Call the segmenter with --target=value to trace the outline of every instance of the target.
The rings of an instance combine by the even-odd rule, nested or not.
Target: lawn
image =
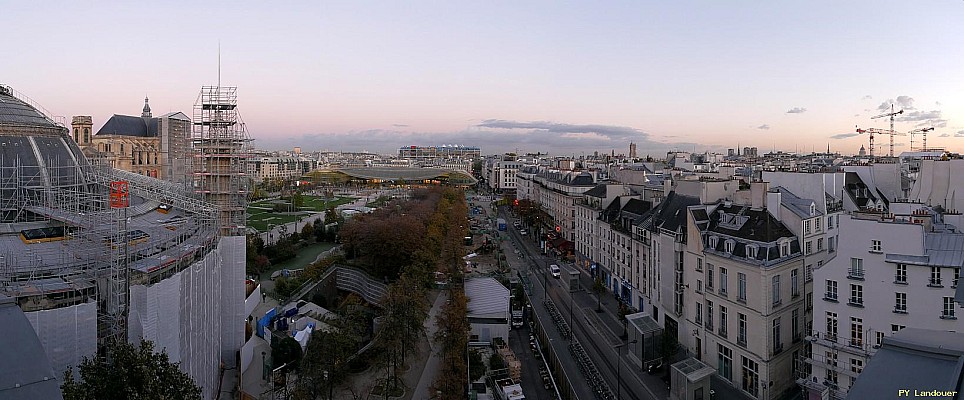
[[[299,215],[292,215],[276,213],[270,210],[260,209],[262,208],[249,207],[247,211],[248,212],[247,225],[261,232],[267,231],[269,225],[277,226],[299,220],[301,218],[308,213],[299,213]]]
[[[325,211],[325,206],[330,207],[336,207],[340,205],[351,203],[356,198],[346,197],[335,197],[334,199],[330,199],[326,202],[324,197],[316,196],[303,196],[303,210],[321,212]]]

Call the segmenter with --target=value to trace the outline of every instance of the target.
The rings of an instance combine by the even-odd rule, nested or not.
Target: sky
[[[894,106],[902,110],[894,129],[901,132],[934,125],[927,145],[964,151],[964,1],[735,1],[447,2],[400,1],[286,2],[160,2],[148,6],[129,2],[13,2],[3,5],[4,56],[0,57],[0,80],[59,116],[92,115],[96,131],[112,114],[139,115],[146,95],[156,116],[174,110],[190,115],[201,85],[217,84],[220,48],[220,84],[238,87],[238,107],[257,148],[396,152],[399,146],[455,144],[480,146],[485,154],[505,152],[547,152],[551,154],[628,153],[629,143],[636,142],[640,155],[671,151],[724,151],[737,146],[803,152],[831,150],[851,154],[867,143],[868,135],[855,135],[855,127],[889,129],[887,118],[870,119]],[[909,150],[909,136],[897,136],[897,152]],[[889,144],[889,137],[876,136],[876,144]]]

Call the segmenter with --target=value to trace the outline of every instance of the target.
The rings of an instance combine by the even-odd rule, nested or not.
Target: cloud
[[[764,124],[757,127],[756,128],[756,129],[765,130],[769,130],[770,128],[770,126],[768,124]]]
[[[786,113],[791,114],[797,114],[806,112],[807,110],[806,108],[796,107],[794,107],[786,112]]]
[[[853,133],[843,133],[830,136],[831,139],[843,139],[858,136],[859,134],[855,132],[851,132]]]
[[[354,151],[366,151],[384,154],[396,154],[401,146],[456,144],[481,147],[483,154],[498,154],[506,152],[549,152],[556,155],[574,155],[589,154],[595,151],[608,154],[614,149],[618,153],[627,153],[630,141],[636,143],[640,154],[659,154],[667,151],[697,148],[701,150],[726,151],[722,146],[673,141],[663,137],[656,139],[648,133],[636,128],[622,126],[544,122],[534,122],[487,119],[461,130],[437,132],[422,132],[397,129],[375,129],[336,133],[315,133],[283,138],[257,138],[256,146],[267,149],[300,146],[308,151],[323,150]]]
[[[862,100],[870,100],[874,98],[870,95],[866,95],[864,96],[863,96]]]
[[[409,125],[405,124],[392,124],[392,127],[409,127]]]
[[[897,97],[896,99],[889,99],[885,101],[878,106],[878,111],[885,112],[889,112],[891,109],[891,105],[894,105],[894,109],[902,109],[908,111],[915,110],[914,103],[914,99],[909,96],[902,95]]]
[[[854,117],[858,117],[862,114],[854,114]]]
[[[648,138],[648,134],[637,129],[629,127],[591,124],[573,124],[538,121],[529,122],[492,119],[487,119],[476,125],[478,127],[511,130],[526,130],[553,134],[563,138],[580,138],[597,137],[611,140],[642,139]]]
[[[957,131],[959,132],[955,133],[954,137],[964,137],[964,130],[960,131]]]
[[[951,135],[947,133],[943,133],[938,136],[940,137],[950,137]],[[963,130],[962,132],[964,132]]]
[[[943,104],[939,101],[936,101],[935,104],[936,107],[941,107],[942,105]]]

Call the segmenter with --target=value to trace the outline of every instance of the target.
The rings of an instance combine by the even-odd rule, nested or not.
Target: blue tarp
[[[264,329],[271,321],[277,314],[277,307],[273,308],[267,312],[265,314],[262,318],[258,320],[257,329],[257,335],[263,338],[265,337],[265,333]]]

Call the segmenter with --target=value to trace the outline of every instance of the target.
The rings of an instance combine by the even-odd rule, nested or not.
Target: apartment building
[[[813,396],[826,392],[829,398],[838,399],[844,398],[884,339],[907,326],[938,331],[963,331],[964,325],[958,319],[960,305],[954,300],[961,268],[964,264],[964,236],[957,228],[961,222],[961,215],[941,215],[930,207],[917,203],[890,202],[888,212],[867,210],[840,217],[839,225],[839,242],[836,257],[813,273],[817,296],[815,303],[813,330],[808,338],[812,343],[812,352],[806,360],[810,374],[798,382]]]
[[[673,256],[678,265],[672,271],[673,284],[663,285],[673,290],[663,296],[672,296],[673,315],[665,317],[668,331],[672,317],[678,320],[680,342],[699,359],[716,368],[719,376],[751,397],[761,399],[776,399],[795,386],[793,378],[794,358],[803,348],[806,306],[803,253],[797,236],[767,208],[761,207],[762,198],[754,204],[740,205],[727,201],[687,207],[689,230],[680,233],[688,237],[687,246],[679,248]]]
[[[499,159],[490,159],[486,161],[483,167],[483,173],[490,189],[499,192],[507,191],[514,192],[517,186],[516,174],[522,164],[509,157],[501,158]]]

